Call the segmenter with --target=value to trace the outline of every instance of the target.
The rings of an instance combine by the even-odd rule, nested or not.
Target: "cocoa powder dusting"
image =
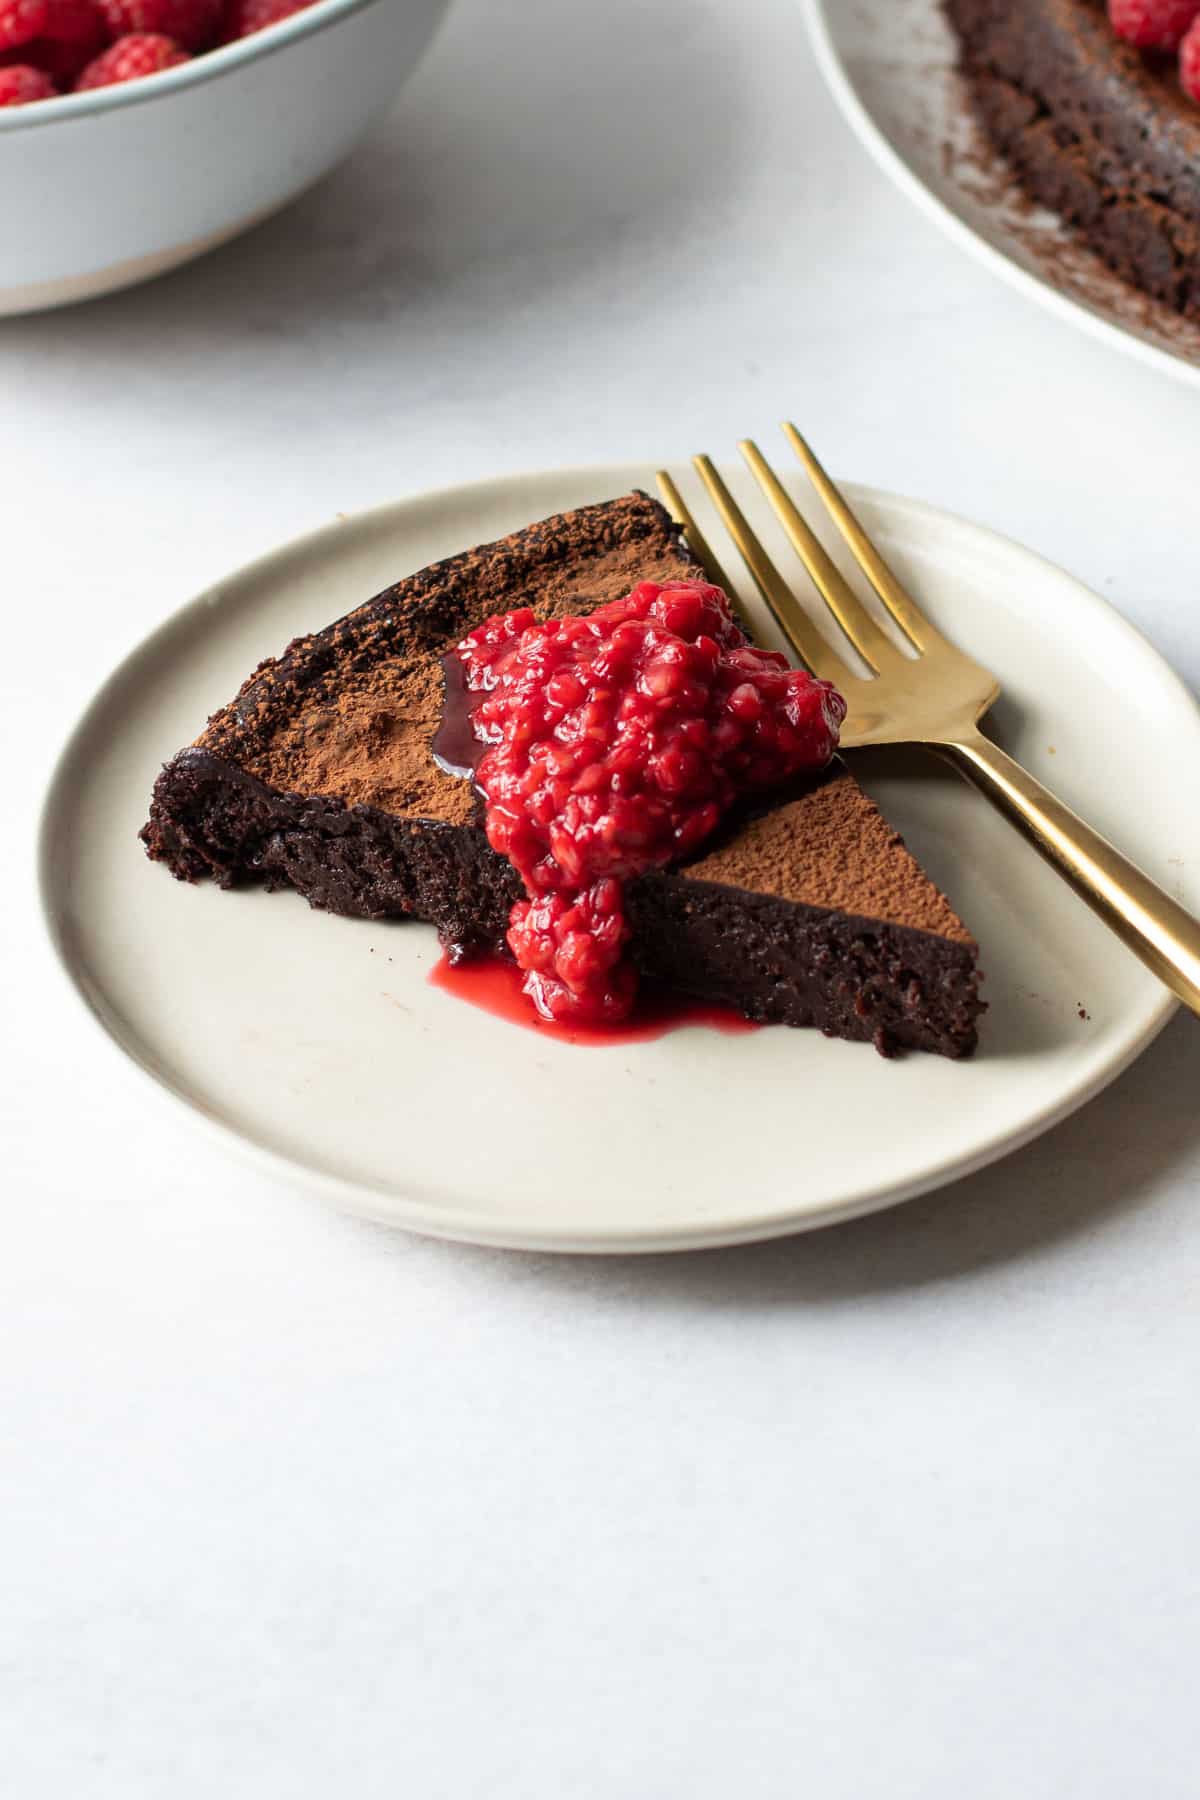
[[[273,786],[289,792],[337,796],[349,805],[368,804],[398,815],[435,816],[456,824],[469,823],[474,811],[474,792],[469,783],[448,779],[432,761],[428,748],[442,711],[442,680],[437,660],[395,658],[391,663],[351,675],[327,701],[314,701],[283,724],[253,772]]]
[[[295,640],[278,660],[270,659],[256,671],[234,702],[211,719],[197,746],[229,757],[270,787],[293,795],[338,797],[348,805],[369,805],[402,817],[422,817],[464,826],[477,816],[476,792],[470,783],[445,774],[433,761],[430,747],[443,711],[442,655],[489,614],[528,606],[540,619],[589,611],[628,592],[640,579],[695,578],[696,569],[664,511],[645,495],[630,495],[610,509],[592,508],[526,531],[520,559],[507,556],[509,540],[475,549],[397,585],[319,635]],[[607,543],[597,548],[591,514],[616,512]],[[541,554],[530,554],[530,538],[536,546],[541,533]]]
[[[336,680],[319,680],[291,707],[273,707],[272,729],[262,731],[250,754],[241,753],[240,764],[269,786],[290,794],[326,794],[353,806],[379,806],[383,812],[468,825],[478,809],[475,788],[438,768],[429,750],[443,710],[442,655],[495,608],[485,600],[470,607],[447,636],[415,654],[408,645],[385,654],[372,645],[372,662],[350,652],[336,660]],[[694,564],[670,547],[632,542],[566,567],[544,567],[519,590],[496,598],[501,611],[528,606],[541,620],[594,609],[629,592],[636,581],[694,576]]]
[[[689,878],[771,895],[815,907],[835,909],[922,930],[970,944],[973,940],[941,892],[933,885],[878,809],[848,773],[838,772],[797,799],[743,825],[731,840],[686,867]]]

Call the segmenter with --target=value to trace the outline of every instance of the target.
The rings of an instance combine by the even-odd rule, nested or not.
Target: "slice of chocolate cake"
[[[1200,106],[1182,91],[1176,55],[1141,51],[1114,34],[1103,0],[942,0],[961,47],[961,64],[972,100],[986,130],[1032,196],[1064,217],[1118,274],[1191,319],[1200,319]]]
[[[442,653],[487,616],[527,605],[542,618],[584,613],[627,592],[641,580],[695,580],[701,572],[666,512],[645,494],[636,493],[547,520],[410,576],[319,633],[294,640],[280,657],[263,663],[195,741],[166,764],[156,783],[144,843],[178,878],[293,886],[315,906],[352,916],[417,918],[436,925],[445,942],[464,955],[501,951],[510,909],[524,891],[512,867],[488,846],[474,786],[441,770],[430,751],[443,709]],[[645,975],[697,996],[727,1002],[755,1019],[818,1027],[835,1036],[962,1056],[974,1049],[979,1012],[977,948],[969,933],[850,774],[837,763],[816,782],[734,820],[690,863],[628,882],[634,960]]]

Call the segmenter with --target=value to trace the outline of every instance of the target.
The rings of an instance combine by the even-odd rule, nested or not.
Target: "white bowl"
[[[150,278],[227,240],[288,202],[345,156],[389,103],[424,51],[450,0],[320,0],[278,25],[144,80],[0,111],[0,184],[4,216],[0,239],[0,316],[66,304]]]

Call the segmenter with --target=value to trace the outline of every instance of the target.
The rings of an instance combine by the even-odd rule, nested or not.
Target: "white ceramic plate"
[[[960,244],[1026,294],[1071,323],[1151,364],[1200,385],[1200,327],[1120,280],[1050,212],[1032,207],[973,119],[962,81],[955,70],[956,43],[938,0],[803,0],[818,60],[853,129],[896,184]]]
[[[921,1054],[886,1063],[871,1049],[779,1027],[732,1038],[694,1027],[645,1044],[572,1048],[498,1020],[427,984],[438,950],[431,928],[344,920],[310,910],[298,896],[182,885],[146,861],[136,837],[157,770],[262,657],[429,561],[561,509],[650,484],[644,465],[532,475],[436,493],[335,523],[255,563],[192,602],[161,626],[101,689],[64,752],[46,805],[41,856],[44,905],[61,960],[88,1007],[134,1064],[210,1129],[273,1168],[300,1176],[349,1209],[427,1233],[502,1245],[600,1251],[674,1249],[770,1237],[865,1212],[947,1181],[1030,1139],[1105,1085],[1159,1030],[1173,1007],[1165,992],[977,796],[929,761],[855,760],[855,767],[979,936],[990,1003],[977,1059],[960,1065]],[[1124,621],[1070,578],[1017,546],[917,503],[852,489],[868,523],[941,624],[1002,677],[1006,696],[994,719],[1003,742],[1165,883],[1195,905],[1200,852],[1200,714],[1177,678]],[[740,472],[729,472],[747,510],[775,537]]]

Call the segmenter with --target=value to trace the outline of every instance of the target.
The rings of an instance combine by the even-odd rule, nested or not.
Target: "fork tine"
[[[842,495],[794,424],[785,420],[782,428],[836,526],[874,590],[913,646],[921,652],[945,641],[884,561]]]
[[[825,602],[853,646],[876,673],[903,656],[867,612],[801,514],[756,445],[749,439],[740,441],[739,448]]]
[[[812,674],[831,681],[840,688],[853,679],[850,672],[822,638],[781,576],[708,456],[693,456],[693,463],[759,590],[796,655]]]
[[[734,589],[681,495],[671,475],[665,470],[657,470],[656,483],[668,510],[683,529],[690,548],[703,566],[711,581],[724,590],[739,624],[752,636],[752,629]]]

